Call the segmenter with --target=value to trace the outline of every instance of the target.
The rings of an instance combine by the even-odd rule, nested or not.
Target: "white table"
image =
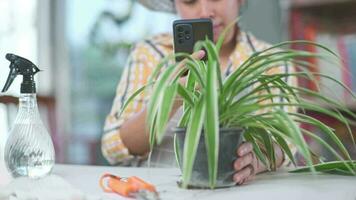
[[[160,194],[161,199],[175,200],[188,199],[202,199],[206,200],[215,199],[246,199],[251,200],[258,199],[269,200],[286,199],[290,200],[297,199],[308,200],[306,199],[341,200],[356,200],[356,177],[351,177],[331,175],[292,174],[284,172],[267,173],[257,176],[257,179],[246,185],[225,189],[213,190],[186,190],[178,188],[176,182],[180,174],[178,169],[144,168],[105,167],[95,166],[56,165],[54,169],[54,174],[61,176],[73,185],[87,194],[97,196],[97,195],[104,196],[111,199],[123,199],[119,196],[111,194],[104,194],[101,190],[98,184],[99,179],[102,174],[108,172],[125,177],[134,175],[154,184],[157,188]]]

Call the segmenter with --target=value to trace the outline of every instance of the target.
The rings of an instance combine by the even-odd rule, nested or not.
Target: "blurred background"
[[[56,150],[56,162],[61,163],[107,165],[101,154],[100,140],[105,117],[109,113],[118,83],[129,52],[132,45],[136,42],[157,33],[170,32],[172,21],[178,17],[176,15],[149,11],[133,0],[19,0],[0,0],[0,86],[4,86],[9,70],[9,63],[4,57],[6,53],[11,52],[30,59],[44,71],[38,74],[37,78],[38,92],[38,100],[42,117],[53,138]],[[332,66],[320,68],[320,70],[332,75],[338,80],[342,81],[355,91],[356,83],[354,77],[356,73],[356,37],[355,20],[356,0],[248,0],[248,5],[244,10],[241,25],[245,31],[250,31],[260,39],[273,43],[291,39],[307,39],[323,43],[332,48],[347,60],[343,65],[350,73],[345,73],[341,70],[336,70]],[[10,126],[16,114],[16,103],[12,100],[19,95],[19,79],[15,82],[8,93],[0,95],[0,153],[3,150]],[[343,100],[351,109],[356,110],[356,104],[339,88],[326,82],[321,84],[327,86],[320,90],[332,98]],[[335,123],[335,129],[350,143],[346,135],[345,128]],[[321,116],[316,113],[309,113],[322,119],[333,123],[332,119]],[[313,88],[312,84],[300,79],[300,84],[306,87]],[[317,150],[323,152],[316,146]]]

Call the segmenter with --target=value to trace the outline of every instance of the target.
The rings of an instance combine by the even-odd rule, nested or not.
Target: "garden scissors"
[[[99,183],[102,189],[106,192],[110,192],[119,194],[125,197],[129,197],[137,199],[146,200],[159,200],[159,196],[154,185],[150,184],[139,178],[135,176],[127,177],[129,178],[124,178],[110,174],[106,173],[100,179]]]

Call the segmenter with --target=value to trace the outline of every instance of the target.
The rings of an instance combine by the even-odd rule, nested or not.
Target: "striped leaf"
[[[198,146],[202,130],[205,114],[206,107],[205,104],[205,100],[204,96],[201,96],[198,101],[196,106],[194,108],[193,107],[191,120],[188,125],[186,134],[185,138],[183,154],[183,187],[185,188],[187,187],[190,180],[194,163]]]
[[[207,70],[208,74],[206,93],[206,105],[205,128],[205,141],[208,157],[209,180],[209,184],[212,189],[215,186],[216,182],[218,166],[219,138],[219,122],[218,99],[218,94],[217,77],[216,68],[218,67],[215,62],[210,62]]]

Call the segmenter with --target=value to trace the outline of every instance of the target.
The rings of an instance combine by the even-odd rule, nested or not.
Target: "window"
[[[50,1],[44,0],[28,0],[24,1],[20,0],[1,0],[0,3],[0,65],[0,91],[2,90],[9,72],[9,63],[5,58],[6,53],[13,53],[29,59],[39,67],[42,71],[36,77],[37,94],[44,96],[49,96],[53,94],[52,81],[51,82],[52,77],[51,52],[50,48],[51,44],[49,40],[51,28],[50,25]],[[16,115],[16,110],[12,110],[8,114],[5,106],[0,104],[0,151],[4,146],[10,126],[9,125]],[[18,96],[20,92],[21,77],[16,78],[6,95]],[[46,120],[43,121],[46,125]]]
[[[9,72],[9,63],[5,58],[5,53],[14,53],[27,58],[36,63],[38,62],[38,27],[36,22],[37,12],[37,0],[0,0],[0,24],[1,22],[0,31],[0,86],[2,90]],[[3,105],[0,105],[0,153],[4,146],[5,140],[7,137],[9,127],[8,124],[8,115]],[[13,95],[19,95],[19,91],[21,79],[17,77],[7,93]]]
[[[66,8],[68,12],[66,18],[66,32],[68,41],[70,60],[70,102],[71,119],[70,136],[67,155],[69,163],[90,164],[104,164],[105,162],[101,155],[100,146],[100,142],[104,121],[106,116],[110,110],[120,76],[130,50],[131,44],[148,36],[158,32],[165,32],[170,31],[172,19],[176,16],[149,11],[133,0],[128,0],[88,1],[84,3],[80,0],[74,0],[69,2]]]

